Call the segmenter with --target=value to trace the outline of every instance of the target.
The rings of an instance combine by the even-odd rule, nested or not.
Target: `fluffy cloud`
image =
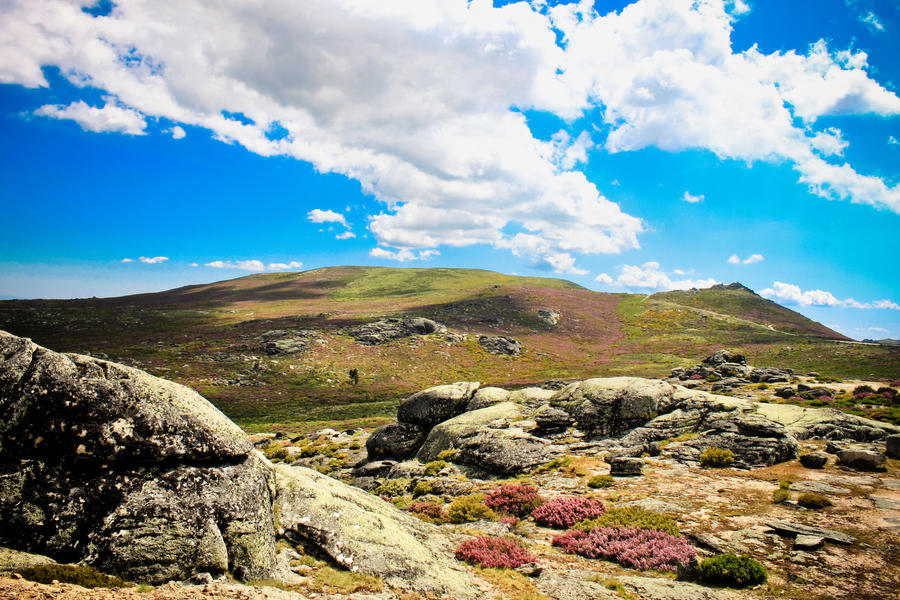
[[[425,250],[416,252],[406,248],[395,251],[388,250],[380,247],[375,247],[368,254],[375,258],[405,262],[419,260],[427,260],[432,257],[441,254],[436,250]]]
[[[752,254],[745,259],[741,259],[737,254],[733,254],[728,258],[728,263],[733,264],[752,264],[764,261],[765,259],[762,254]]]
[[[346,227],[348,226],[345,218],[343,214],[330,210],[314,209],[308,212],[307,217],[308,220],[313,223],[338,223]]]
[[[339,240],[349,239],[356,238],[356,234],[349,230],[342,233],[335,235],[335,238]]]
[[[256,272],[265,270],[265,266],[263,262],[259,260],[247,260],[227,261],[218,260],[205,263],[206,267],[221,269],[230,269],[252,271]]]
[[[662,271],[658,262],[647,262],[641,265],[625,265],[620,268],[620,272],[615,280],[606,273],[600,274],[595,280],[599,282],[620,287],[639,288],[649,288],[656,291],[685,290],[695,288],[707,288],[718,283],[714,278],[692,280],[688,279],[673,279],[673,276],[683,275],[684,271],[678,270],[668,273]]]
[[[285,271],[294,270],[302,268],[303,264],[302,262],[295,261],[291,261],[287,263],[269,263],[266,268],[271,271]]]
[[[318,171],[354,178],[385,207],[368,222],[378,245],[406,258],[415,249],[482,244],[508,249],[559,272],[584,272],[575,265],[577,254],[616,253],[636,247],[645,224],[608,199],[577,169],[593,147],[616,153],[653,146],[670,152],[701,147],[727,159],[788,161],[815,195],[900,210],[900,188],[823,159],[844,149],[839,135],[814,129],[818,117],[852,113],[899,114],[900,98],[868,76],[865,53],[833,52],[823,40],[804,52],[761,53],[757,47],[736,54],[731,47],[731,24],[751,7],[742,0],[637,0],[619,11],[599,15],[588,1],[550,6],[542,2],[494,6],[490,0],[424,0],[378,3],[355,0],[276,0],[249,4],[240,0],[180,3],[120,0],[110,17],[93,18],[71,0],[10,0],[0,4],[0,82],[36,87],[48,85],[41,68],[52,64],[75,85],[103,89],[110,98],[101,110],[79,103],[39,108],[49,116],[75,119],[85,127],[139,134],[150,116],[209,130],[219,140],[238,143],[261,156],[286,155],[312,163]],[[524,110],[547,111],[573,123],[587,112],[603,115],[604,128],[558,133],[548,141],[533,137]],[[286,136],[267,136],[276,126],[287,131]]]
[[[181,127],[176,125],[171,129],[172,137],[177,140],[186,137],[186,131]]]
[[[67,119],[76,121],[84,130],[94,132],[115,132],[133,135],[143,135],[147,124],[144,118],[137,112],[131,109],[121,107],[108,103],[101,107],[92,107],[81,100],[65,106],[61,105],[44,105],[34,111],[34,115],[60,119]]]
[[[806,306],[841,307],[863,309],[881,309],[900,310],[900,305],[890,300],[881,300],[870,302],[860,302],[850,298],[842,300],[838,299],[830,292],[822,290],[811,290],[803,291],[798,285],[775,281],[772,287],[760,291],[760,295],[770,299],[782,301],[787,304]]]
[[[134,259],[128,258],[124,258],[119,262],[126,263],[130,263],[134,262]]]
[[[704,201],[705,197],[703,194],[696,195],[692,195],[689,191],[685,191],[681,199],[683,202],[692,203],[698,203]]]
[[[140,256],[138,260],[143,263],[148,264],[159,264],[168,261],[168,257],[163,256],[159,256],[151,257]]]

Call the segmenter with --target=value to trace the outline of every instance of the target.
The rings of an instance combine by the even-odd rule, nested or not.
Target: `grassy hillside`
[[[835,342],[839,334],[749,292],[728,289],[652,295],[596,293],[564,280],[510,276],[483,270],[340,267],[296,273],[264,274],[163,292],[106,299],[0,302],[0,328],[58,350],[101,354],[194,387],[247,428],[333,419],[362,419],[368,422],[390,416],[402,396],[427,386],[459,380],[474,380],[504,386],[568,379],[625,374],[664,377],[672,367],[690,365],[720,346],[744,352],[752,363],[781,365],[843,377],[900,377],[900,348]],[[450,344],[440,334],[402,339],[380,346],[361,346],[348,333],[351,328],[384,316],[422,316],[437,320],[466,339]],[[266,356],[260,335],[274,329],[313,330],[311,350],[299,354]],[[522,342],[522,355],[515,357],[491,355],[478,345],[478,335],[508,335]],[[540,308],[551,308],[562,315],[556,325],[547,324],[537,313]],[[352,383],[349,370],[357,369],[360,382]]]

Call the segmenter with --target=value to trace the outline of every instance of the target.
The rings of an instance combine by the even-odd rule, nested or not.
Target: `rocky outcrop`
[[[0,545],[46,555],[62,561],[84,561],[127,578],[155,582],[187,577],[196,572],[230,573],[247,578],[270,578],[274,568],[274,530],[272,516],[272,473],[270,465],[256,453],[243,432],[203,398],[190,389],[125,366],[85,356],[52,352],[26,339],[0,332]]]
[[[548,325],[553,326],[557,325],[561,316],[559,312],[553,309],[549,308],[540,308],[537,312],[538,316]]]
[[[262,349],[267,355],[290,354],[302,352],[309,350],[317,337],[321,334],[313,330],[285,330],[279,329],[265,332],[261,336],[263,342]]]
[[[697,437],[669,448],[669,454],[683,461],[698,461],[704,450],[711,447],[730,450],[734,453],[736,467],[753,468],[768,466],[794,459],[798,456],[799,445],[796,439],[790,435],[784,426],[756,414],[726,414],[705,424],[706,429]]]
[[[275,506],[285,537],[295,543],[311,543],[320,548],[338,563],[351,570],[379,576],[389,584],[430,594],[461,598],[471,597],[475,589],[471,576],[461,564],[453,558],[453,547],[437,528],[401,511],[377,497],[305,468],[277,465],[277,491]]]
[[[506,336],[483,336],[479,336],[479,345],[486,351],[492,354],[511,356],[518,356],[521,352],[521,343],[514,339]]]
[[[673,386],[665,382],[633,377],[616,377],[612,378],[591,379],[571,384],[554,396],[550,403],[554,407],[563,409],[571,415],[580,429],[592,432],[595,436],[612,437],[620,435],[655,418],[660,410],[667,409],[674,391]]]
[[[470,400],[480,384],[476,382],[459,382],[452,384],[436,386],[411,395],[401,403],[398,409],[398,422],[416,425],[427,431],[437,424],[453,417],[465,411]]]
[[[425,431],[415,425],[404,423],[390,423],[375,429],[366,441],[366,447],[369,460],[378,461],[386,459],[402,460],[414,455],[425,439]]]
[[[436,333],[446,333],[447,328],[443,325],[430,319],[418,317],[420,318],[388,318],[362,325],[350,331],[349,334],[359,343],[370,346],[384,344],[393,340],[418,335],[426,335]]]
[[[798,439],[855,440],[853,441],[867,442],[884,439],[889,435],[900,434],[900,427],[891,424],[849,414],[830,408],[808,408],[787,404],[761,403],[756,406],[755,410],[769,419],[785,425],[790,433]]]

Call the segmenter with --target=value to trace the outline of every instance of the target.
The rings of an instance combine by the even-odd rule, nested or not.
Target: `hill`
[[[104,299],[0,301],[0,328],[56,349],[105,356],[194,387],[242,425],[251,429],[276,424],[353,419],[371,420],[392,414],[401,396],[432,385],[465,379],[506,386],[609,375],[666,376],[672,367],[689,365],[721,346],[740,351],[754,364],[787,366],[802,371],[814,370],[836,377],[900,377],[900,348],[841,342],[845,337],[744,289],[726,288],[650,295],[598,293],[561,279],[518,277],[483,270],[334,267],[298,273],[263,274],[162,292]],[[425,317],[443,324],[453,336],[437,333],[395,339],[383,345],[365,346],[351,336],[352,329],[384,317]],[[492,355],[478,342],[481,336],[510,336],[522,344],[519,356]],[[269,340],[285,334],[301,352],[267,355],[264,334]]]

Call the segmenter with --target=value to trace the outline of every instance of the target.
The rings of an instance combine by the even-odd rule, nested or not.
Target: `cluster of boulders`
[[[519,341],[507,336],[491,336],[483,335],[479,337],[479,345],[486,351],[493,354],[512,356],[518,356],[521,352],[521,345]]]
[[[444,333],[448,330],[444,325],[430,319],[419,317],[412,318],[387,318],[361,325],[349,331],[350,336],[354,338],[358,343],[371,346],[384,344],[394,340],[419,335],[427,335],[437,333]]]
[[[671,377],[689,385],[691,381],[713,382],[713,391],[725,390],[735,386],[744,385],[751,383],[789,383],[794,377],[794,371],[788,368],[768,367],[755,367],[748,365],[743,355],[725,350],[719,350],[704,359],[700,364],[687,368],[679,367],[672,370]]]
[[[789,405],[758,404],[749,400],[714,394],[661,381],[630,377],[612,377],[573,382],[560,389],[528,388],[510,391],[473,382],[461,382],[429,388],[406,398],[397,410],[398,421],[376,429],[365,443],[371,461],[403,461],[414,457],[425,463],[452,452],[452,462],[485,476],[523,473],[558,455],[574,451],[616,458],[659,454],[683,462],[696,465],[705,449],[713,447],[732,451],[737,467],[752,468],[771,465],[797,458],[800,440],[814,437],[860,442],[883,440],[889,435],[900,433],[900,427],[828,409],[815,409]],[[663,451],[658,446],[668,440]]]
[[[267,331],[260,336],[262,340],[262,349],[266,354],[271,356],[281,354],[293,354],[310,350],[312,346],[316,341],[321,340],[321,336],[320,332],[313,330],[290,330],[279,329]]]
[[[156,583],[204,576],[208,579],[229,574],[243,580],[275,579],[290,582],[297,577],[290,563],[292,549],[275,550],[278,538],[311,546],[347,569],[379,576],[389,584],[455,597],[468,597],[474,589],[470,577],[453,557],[447,540],[436,528],[396,509],[374,496],[303,467],[273,466],[236,425],[193,390],[126,366],[81,355],[56,353],[0,330],[0,546],[43,555],[65,562],[82,562],[133,581]]]

